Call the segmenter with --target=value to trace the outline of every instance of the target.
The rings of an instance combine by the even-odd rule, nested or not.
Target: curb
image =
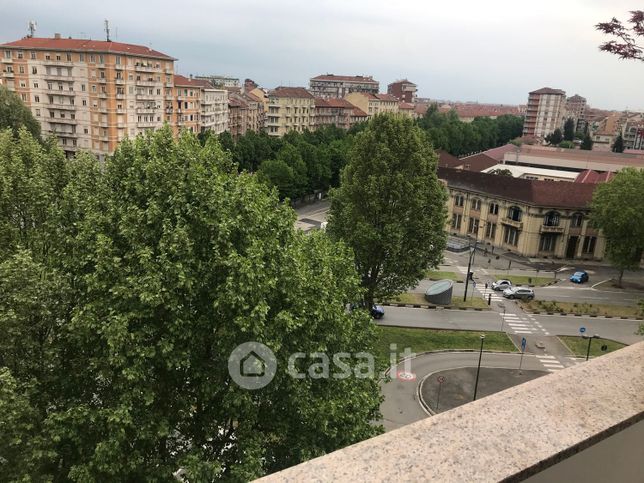
[[[450,306],[439,306],[427,304],[411,304],[399,303],[379,302],[375,302],[380,305],[385,306],[390,306],[404,308],[412,308],[431,309],[458,310],[483,311],[491,311],[491,308],[470,307],[466,307],[458,308]]]
[[[587,314],[571,313],[557,312],[535,311],[530,311],[524,310],[524,312],[528,314],[539,315],[552,315],[572,317],[579,317],[602,318],[613,319],[630,320],[643,321],[644,317],[635,316],[635,317],[616,316],[608,315]]]

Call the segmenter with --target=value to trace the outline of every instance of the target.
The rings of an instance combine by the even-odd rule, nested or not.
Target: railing
[[[507,217],[503,217],[505,218],[502,218],[501,223],[511,226],[512,226],[520,230],[523,228],[523,224],[521,221],[517,221]]]
[[[542,225],[540,231],[543,233],[563,233],[564,231],[564,227],[560,226],[554,226]]]

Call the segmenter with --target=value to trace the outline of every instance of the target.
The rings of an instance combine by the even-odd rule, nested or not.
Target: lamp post
[[[588,336],[588,344],[586,357],[586,361],[590,360],[589,359],[589,355],[591,346],[592,339],[595,338],[600,338],[598,334],[594,334],[593,336]]]
[[[506,311],[506,307],[504,303],[498,303],[499,307],[503,309],[502,323],[501,328],[501,332],[505,331],[504,330],[504,323]]]
[[[481,343],[477,370],[476,377],[475,386],[474,390],[473,401],[476,400],[478,386],[480,370],[481,365],[482,353],[483,345],[485,337],[485,335],[481,335],[480,338]]]
[[[473,263],[473,261],[475,253],[478,240],[475,240],[474,246],[470,248],[470,254],[469,258],[465,284],[465,290],[464,297],[463,301],[466,302],[467,298],[467,294],[470,276],[470,270]]]

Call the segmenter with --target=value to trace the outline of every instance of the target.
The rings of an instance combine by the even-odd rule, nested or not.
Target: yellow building
[[[302,132],[306,130],[311,130],[315,129],[315,97],[304,88],[300,87],[279,87],[268,92],[268,111],[266,117],[265,128],[267,133],[272,136],[280,137],[290,131]]]
[[[367,114],[370,118],[378,114],[385,113],[399,113],[399,102],[397,98],[389,94],[374,94],[363,92],[353,92],[345,96],[346,100]]]
[[[157,129],[172,118],[174,75],[174,58],[146,47],[118,42],[63,38],[58,33],[52,38],[26,37],[20,40],[0,45],[0,82],[19,95],[40,123],[44,134],[54,134],[68,156],[80,149],[92,151],[101,158],[112,152],[125,136],[133,137],[150,129]]]
[[[521,179],[456,169],[439,167],[438,177],[445,182],[449,191],[447,231],[452,234],[472,237],[481,243],[501,248],[528,257],[602,260],[605,249],[605,240],[602,234],[589,223],[590,203],[596,185],[591,184]]]

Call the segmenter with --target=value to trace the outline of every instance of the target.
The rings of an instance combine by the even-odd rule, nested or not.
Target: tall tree
[[[572,118],[567,118],[564,124],[563,139],[567,141],[573,141],[574,139],[576,126],[575,124],[575,120]]]
[[[380,115],[371,120],[367,129],[357,136],[349,155],[349,162],[343,172],[341,186],[331,192],[328,232],[333,239],[342,240],[352,248],[355,255],[355,263],[365,289],[365,301],[370,305],[374,299],[395,295],[413,285],[422,278],[426,269],[439,263],[446,244],[444,227],[446,216],[446,191],[436,176],[437,157],[427,142],[424,134],[412,121],[388,115]]]
[[[350,250],[321,233],[309,237],[294,230],[294,213],[253,176],[239,174],[213,136],[202,147],[195,136],[185,132],[177,142],[167,127],[145,137],[124,141],[103,167],[87,153],[60,166],[65,177],[52,178],[44,147],[22,132],[17,140],[7,131],[0,135],[0,246],[0,366],[0,385],[1,469],[3,476],[19,481],[170,481],[175,470],[183,468],[189,481],[248,480],[375,435],[380,399],[377,379],[352,376],[362,360],[345,359],[351,372],[349,378],[293,379],[286,370],[291,353],[371,352],[375,334],[367,313],[345,311],[344,304],[361,296],[360,282]],[[234,348],[247,341],[263,342],[275,352],[278,370],[271,384],[251,392],[232,382],[226,361]],[[45,202],[29,193],[41,188]]]
[[[618,153],[623,153],[624,149],[625,149],[623,137],[622,136],[620,132],[615,140],[612,146],[612,151]]]
[[[580,147],[581,150],[592,150],[593,146],[593,142],[589,132],[588,129],[585,134],[581,144]]]
[[[8,128],[12,129],[14,135],[17,135],[20,128],[24,127],[36,138],[40,137],[41,130],[39,122],[33,116],[29,109],[15,92],[9,90],[6,86],[0,85],[0,131]]]
[[[551,145],[557,146],[558,144],[562,142],[563,138],[562,132],[560,128],[556,128],[552,133],[547,135],[544,139]]]
[[[618,172],[610,182],[598,185],[594,193],[591,208],[591,217],[593,224],[602,230],[607,242],[606,254],[609,259],[619,271],[618,284],[621,286],[624,269],[637,269],[644,249],[644,202],[644,171],[631,168],[627,168]]]
[[[613,16],[612,21],[596,24],[596,29],[608,35],[616,36],[617,40],[608,41],[600,45],[600,50],[616,55],[621,59],[636,60],[644,61],[644,46],[638,44],[638,37],[644,37],[644,10],[636,10],[630,12],[631,16],[628,22],[632,25],[629,27]]]

